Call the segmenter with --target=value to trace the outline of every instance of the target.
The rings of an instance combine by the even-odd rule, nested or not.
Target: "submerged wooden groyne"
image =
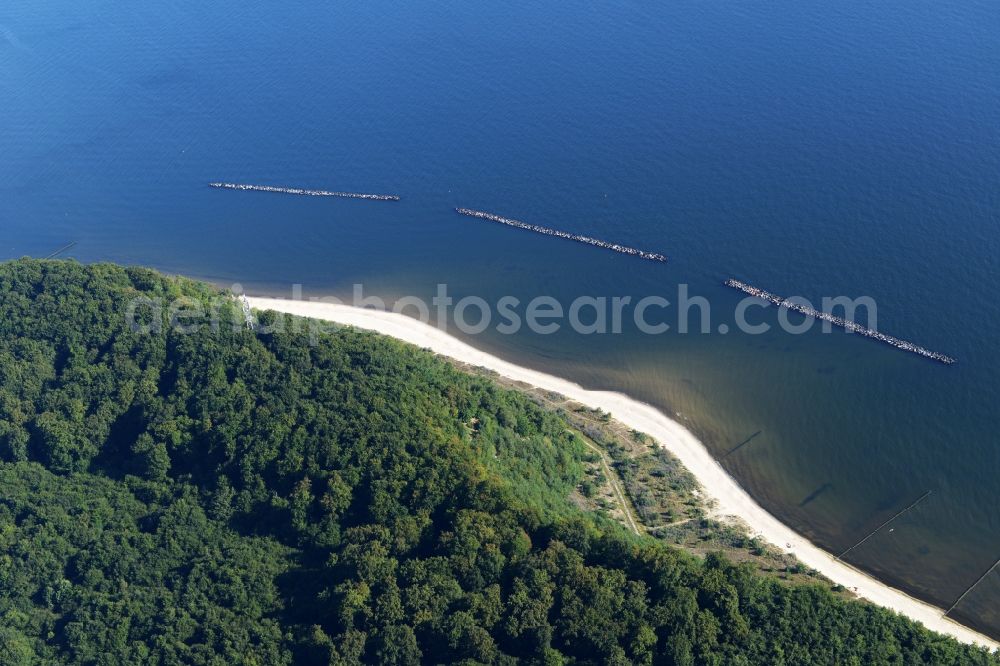
[[[782,306],[804,315],[832,323],[852,332],[871,338],[905,351],[911,352],[930,359],[949,365],[955,363],[956,359],[941,353],[935,352],[910,342],[865,327],[829,313],[818,311],[808,306],[792,302],[787,299],[734,279],[727,279],[724,284],[752,296],[757,297],[781,307]]]
[[[248,191],[270,192],[306,196],[334,197],[386,201],[399,201],[400,197],[396,195],[360,193],[292,188],[263,185],[244,184],[221,182],[210,182],[209,186],[215,188]]]
[[[490,221],[525,230],[587,244],[644,259],[660,262],[666,262],[667,258],[661,254],[644,251],[614,243],[604,241],[586,236],[565,232],[504,217],[490,213],[471,209],[458,207],[454,209],[459,214]]]

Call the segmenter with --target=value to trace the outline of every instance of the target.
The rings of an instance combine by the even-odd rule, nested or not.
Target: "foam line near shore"
[[[430,325],[404,315],[329,303],[256,297],[248,297],[251,307],[261,310],[271,310],[338,323],[377,332],[474,366],[484,367],[510,379],[560,394],[591,408],[603,410],[625,425],[652,437],[681,461],[697,478],[707,499],[715,501],[717,517],[732,516],[746,524],[750,531],[837,583],[876,604],[893,610],[921,623],[931,630],[949,635],[963,642],[999,649],[1000,643],[944,616],[944,610],[914,598],[835,558],[786,526],[756,503],[711,455],[707,449],[691,432],[652,406],[616,392],[588,390],[572,382],[508,362],[473,347]]]

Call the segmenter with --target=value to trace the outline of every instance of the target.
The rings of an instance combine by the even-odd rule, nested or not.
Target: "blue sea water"
[[[430,295],[443,282],[454,295],[555,297],[675,294],[682,283],[730,317],[740,297],[720,284],[734,276],[784,295],[874,297],[880,329],[960,359],[950,368],[847,334],[710,334],[536,335],[483,334],[472,341],[512,360],[651,402],[690,426],[719,458],[758,430],[760,434],[722,462],[765,507],[833,553],[844,550],[929,489],[932,495],[849,554],[848,561],[946,608],[1000,556],[1000,435],[996,281],[1000,234],[1000,4],[984,0],[961,3],[782,0],[768,3],[678,2],[510,3],[266,2],[146,3],[13,0],[0,8],[0,257],[44,256],[73,240],[72,257],[142,264],[281,294],[298,282],[311,294],[348,294],[356,281],[379,296]],[[664,266],[458,216],[452,207],[465,206],[668,254]],[[214,180],[400,194],[399,203],[324,199],[210,190]],[[993,572],[951,615],[1000,636],[1000,573]]]

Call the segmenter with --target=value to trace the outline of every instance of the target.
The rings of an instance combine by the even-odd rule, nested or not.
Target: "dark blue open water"
[[[678,283],[688,283],[725,320],[740,298],[719,284],[732,275],[785,295],[874,297],[881,329],[959,358],[950,368],[847,334],[732,334],[478,336],[475,343],[516,361],[647,400],[685,421],[719,456],[757,431],[761,433],[723,463],[771,511],[831,551],[841,551],[929,489],[933,494],[846,559],[929,601],[948,606],[1000,556],[1000,434],[996,281],[1000,241],[1000,5],[992,0],[946,3],[909,0],[639,3],[444,2],[426,6],[371,1],[327,3],[201,2],[141,3],[13,0],[0,8],[0,257],[44,256],[70,240],[78,259],[132,262],[282,293],[295,281],[312,293],[347,293],[354,281],[381,295],[426,294],[445,281],[454,295],[559,297],[663,294],[673,301]],[[460,217],[450,210],[457,204],[666,253],[671,263],[661,265]],[[397,194],[405,200],[387,203],[215,191],[204,186],[211,179]],[[1000,573],[995,572],[956,609],[955,616],[1000,636]]]

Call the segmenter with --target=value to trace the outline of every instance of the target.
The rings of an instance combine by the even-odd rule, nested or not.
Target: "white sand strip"
[[[702,486],[707,499],[716,501],[719,515],[735,517],[748,525],[751,532],[784,551],[792,554],[805,565],[872,602],[905,615],[934,631],[950,635],[961,641],[997,649],[1000,643],[943,616],[943,610],[914,598],[838,560],[786,526],[756,503],[716,461],[693,434],[655,408],[620,393],[588,390],[570,381],[513,364],[479,350],[434,327],[404,315],[319,302],[249,297],[251,307],[261,310],[272,310],[344,324],[381,333],[471,365],[484,367],[512,380],[526,383],[544,390],[556,392],[589,407],[604,410],[629,427],[651,436],[680,460],[695,476]]]

